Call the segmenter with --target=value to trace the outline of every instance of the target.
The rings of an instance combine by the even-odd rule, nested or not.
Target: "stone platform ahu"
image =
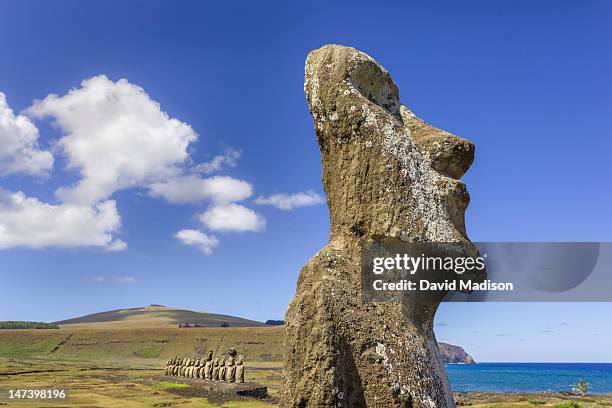
[[[398,89],[387,71],[369,56],[353,48],[335,45],[327,45],[310,53],[306,61],[304,86],[320,148],[323,171],[323,182],[330,214],[330,235],[328,244],[301,269],[296,292],[285,318],[286,333],[284,371],[285,378],[280,403],[281,407],[429,407],[455,407],[451,391],[439,354],[433,330],[434,315],[444,294],[437,297],[415,293],[406,294],[399,302],[366,302],[362,300],[361,277],[362,245],[380,240],[399,242],[455,242],[473,248],[466,235],[463,216],[470,199],[466,189],[459,179],[473,162],[474,148],[472,143],[425,123],[400,103]]]

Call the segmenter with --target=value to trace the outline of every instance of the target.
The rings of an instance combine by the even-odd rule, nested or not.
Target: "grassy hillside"
[[[166,361],[174,356],[186,356],[204,355],[210,348],[217,354],[226,353],[231,346],[246,358],[246,377],[248,381],[257,381],[268,387],[270,395],[276,395],[281,384],[282,350],[284,326],[191,328],[187,329],[175,327],[164,328],[120,329],[75,329],[69,324],[58,330],[0,330],[0,382],[4,387],[39,388],[67,387],[70,391],[70,399],[61,405],[67,407],[164,407],[169,406],[192,407],[215,407],[201,398],[191,398],[181,397],[166,390],[167,385],[154,378],[162,374]],[[274,406],[268,402],[252,401],[236,401],[222,405],[228,407],[259,408]],[[19,405],[40,408],[40,404],[33,402]],[[0,406],[4,402],[0,396]]]
[[[146,359],[165,359],[175,356],[202,355],[209,349],[219,352],[233,346],[248,359],[260,361],[282,361],[283,326],[272,326],[259,322],[232,316],[171,308],[159,305],[151,305],[143,308],[120,309],[87,315],[53,323],[61,327],[60,333],[43,334],[33,331],[18,333],[4,333],[0,338],[0,355],[10,356],[11,352],[23,353],[34,352],[44,355],[50,353],[55,357],[88,358],[96,360],[141,358]],[[440,343],[441,356],[445,362],[473,362],[473,360],[461,347]],[[200,327],[178,328],[183,324],[196,325]],[[3,349],[11,351],[3,354]]]
[[[110,329],[127,328],[131,329],[148,328],[176,328],[180,324],[197,325],[201,327],[219,327],[224,323],[231,327],[255,327],[264,326],[264,323],[232,316],[187,310],[177,309],[156,305],[145,307],[113,310],[60,321],[54,323],[64,328],[81,329]]]
[[[217,353],[226,352],[229,347],[233,347],[249,361],[282,361],[283,326],[246,327],[242,328],[197,328],[181,329],[176,327],[166,328],[146,328],[129,330],[115,329],[73,329],[71,325],[64,325],[62,329],[50,331],[32,330],[0,330],[0,357],[14,358],[23,357],[33,357],[43,359],[61,359],[91,361],[97,363],[134,361],[140,365],[156,366],[160,367],[168,359],[173,356],[185,356],[204,355],[210,348]]]

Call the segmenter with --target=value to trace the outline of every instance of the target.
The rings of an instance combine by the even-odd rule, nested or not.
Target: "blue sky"
[[[160,303],[170,306],[238,315],[261,320],[281,318],[292,296],[299,269],[327,241],[328,223],[326,206],[316,203],[316,194],[323,196],[318,148],[302,88],[304,59],[309,51],[326,43],[349,44],[372,55],[393,74],[403,103],[428,122],[473,141],[477,145],[476,161],[464,179],[473,198],[465,220],[473,241],[612,241],[611,137],[612,7],[607,1],[423,2],[202,2],[150,2],[6,1],[0,4],[0,91],[6,96],[4,137],[10,132],[30,141],[0,155],[0,222],[9,223],[11,236],[0,242],[0,318],[51,321],[104,310]],[[610,324],[611,304],[452,304],[443,305],[436,319],[439,339],[463,345],[480,361],[612,361]],[[128,170],[100,153],[103,143],[81,146],[82,137],[110,131],[126,136],[115,140],[124,157],[132,157],[146,144],[124,146],[130,130],[149,125],[162,136],[148,156],[161,160]],[[87,233],[77,223],[63,235],[47,237],[40,220],[53,214],[77,214]],[[96,91],[110,95],[104,113],[120,124],[110,130],[93,124],[106,118],[90,111]],[[277,208],[291,195],[302,192],[291,210]],[[183,189],[169,191],[168,180],[184,180]],[[242,220],[237,224],[217,222],[225,213]],[[117,178],[105,180],[106,169],[116,169]],[[200,196],[193,192],[200,187],[208,193]],[[123,117],[117,106],[131,113]]]

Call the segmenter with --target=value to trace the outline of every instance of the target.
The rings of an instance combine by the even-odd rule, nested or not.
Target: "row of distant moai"
[[[208,354],[206,358],[183,358],[175,357],[167,362],[165,370],[165,375],[170,376],[177,376],[189,378],[198,378],[211,381],[222,381],[231,383],[235,382],[244,383],[244,357],[240,354],[236,360],[237,351],[231,347],[228,352],[228,356],[222,356],[220,360],[218,357],[213,359],[213,350],[209,350]]]

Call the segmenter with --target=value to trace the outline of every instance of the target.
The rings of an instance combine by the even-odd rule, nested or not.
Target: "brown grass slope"
[[[70,319],[54,322],[63,328],[86,329],[104,329],[127,328],[131,329],[144,328],[173,328],[185,323],[202,327],[218,327],[225,323],[231,327],[257,327],[264,326],[264,323],[256,321],[233,316],[187,310],[170,308],[162,306],[148,306],[140,308],[121,309],[91,314]]]
[[[46,360],[78,360],[97,365],[101,364],[138,365],[162,368],[166,360],[174,356],[188,357],[203,356],[211,349],[217,354],[227,353],[228,348],[233,347],[249,361],[274,362],[280,367],[284,330],[283,326],[211,328],[145,328],[128,330],[122,329],[74,329],[69,325],[59,330],[37,330],[33,329],[0,331],[0,358],[38,358]]]
[[[65,359],[87,361],[98,364],[112,362],[124,363],[134,360],[146,366],[161,367],[164,361],[174,356],[188,357],[205,355],[211,348],[216,354],[225,352],[232,346],[250,362],[256,361],[276,364],[280,368],[283,355],[283,343],[285,331],[284,326],[238,327],[223,328],[219,327],[203,328],[141,328],[129,330],[121,329],[89,329],[75,328],[76,325],[67,325],[59,330],[0,330],[0,357],[19,358]],[[441,354],[445,362],[465,362],[465,357],[458,352],[449,354],[447,348],[455,348],[462,351],[460,347],[440,343]]]

